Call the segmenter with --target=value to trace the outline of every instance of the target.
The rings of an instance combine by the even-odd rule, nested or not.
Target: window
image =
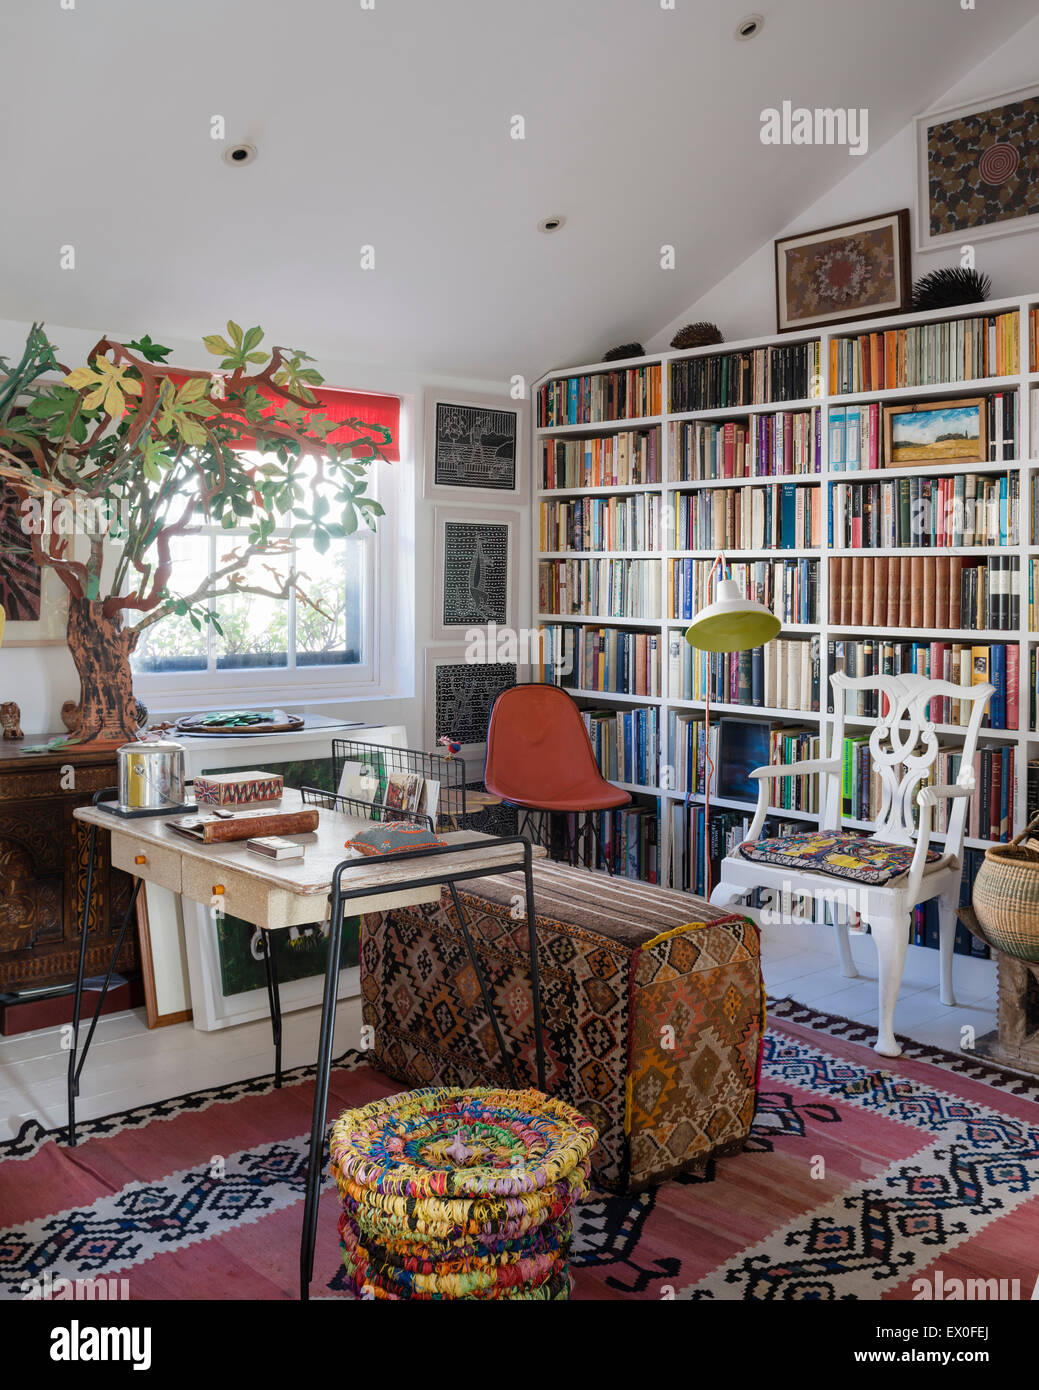
[[[370,469],[368,493],[387,508],[376,533],[363,529],[345,540],[335,540],[322,555],[306,537],[291,537],[289,521],[271,537],[285,548],[277,553],[250,557],[236,572],[254,592],[223,593],[205,601],[217,624],[194,626],[188,617],[169,616],[143,631],[132,659],[136,691],[145,701],[212,702],[215,697],[268,702],[282,698],[315,699],[378,693],[381,685],[378,655],[395,629],[397,518],[405,494],[400,464],[377,464]],[[208,525],[173,540],[170,592],[181,598],[197,592],[203,576],[225,571],[247,539],[247,531]],[[298,589],[285,598],[277,596],[290,569],[298,573]],[[335,416],[324,400],[322,412]],[[400,458],[397,446],[389,456]]]

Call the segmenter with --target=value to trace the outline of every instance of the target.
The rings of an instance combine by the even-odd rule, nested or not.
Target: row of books
[[[942,477],[914,475],[866,483],[833,483],[829,524],[829,544],[847,548],[934,548],[1018,545],[1019,475],[1015,473],[998,475],[964,474]]]
[[[976,315],[953,320],[830,338],[829,386],[831,394],[866,392],[875,390],[921,386],[1016,374],[1019,370],[1019,334],[1017,310],[994,315]]]
[[[647,364],[643,366],[553,379],[541,386],[538,395],[539,422],[544,428],[570,424],[586,424],[659,415],[662,410],[661,373],[660,364]]]
[[[938,899],[932,899],[914,908],[910,929],[910,943],[938,950],[940,943],[940,919]],[[957,921],[954,938],[954,954],[984,959],[990,958],[991,953],[988,947],[970,932],[961,922]],[[961,878],[960,906],[971,905],[973,883],[984,857],[985,850],[969,849],[964,851],[964,868]]]
[[[750,774],[757,768],[819,758],[821,745],[819,729],[776,726],[767,720],[724,717],[707,725],[702,716],[682,711],[670,711],[668,717],[669,753],[673,790],[703,796],[708,785],[712,798],[757,803],[759,783]],[[772,787],[772,804],[778,809],[813,812],[818,810],[818,777],[806,774],[777,780]]]
[[[861,639],[853,640],[831,640],[828,644],[829,671],[858,677],[885,674],[913,673],[964,686],[990,681],[997,689],[991,697],[985,723],[994,729],[1017,729],[1019,724],[1019,647],[1016,643],[979,645],[942,641],[924,642]],[[970,720],[974,702],[951,697],[934,697],[929,703],[929,719],[937,724],[966,726]],[[887,709],[887,701],[876,691],[846,691],[845,714],[878,719]],[[832,687],[829,696],[829,709],[833,709]]]
[[[659,837],[659,814],[658,803],[648,804],[634,804],[624,809],[597,813],[593,815],[600,842],[609,853],[611,867],[616,875],[655,884],[660,882]],[[593,867],[606,868],[597,844],[593,851],[589,848],[587,862]]]
[[[689,494],[676,492],[674,499],[675,550],[807,549],[820,546],[823,500],[820,487],[783,483],[776,486],[741,488],[717,488]]]
[[[632,710],[583,710],[582,715],[600,771],[608,780],[646,787],[657,786],[659,779],[659,715],[655,705]]]
[[[746,421],[712,422],[673,422],[670,426],[670,470],[673,481],[695,481],[750,477],[770,477],[818,473],[821,469],[821,443],[820,410],[816,409],[757,414]]]
[[[819,561],[801,558],[781,561],[764,560],[729,564],[728,572],[744,594],[766,605],[785,624],[813,624],[818,622]],[[673,559],[668,561],[668,583],[669,617],[686,621],[714,599],[713,562],[693,559]]]
[[[799,639],[781,638],[748,651],[725,653],[708,653],[692,647],[679,632],[672,632],[668,639],[668,688],[670,697],[704,702],[709,696],[712,703],[738,704],[750,707],[812,711],[819,711],[821,671],[819,638]]]
[[[540,630],[542,662],[534,679],[561,685],[565,688],[655,697],[662,695],[660,647],[661,639],[657,633],[628,631],[619,628],[564,625],[544,625]]]
[[[662,523],[663,503],[660,494],[639,494],[608,498],[586,497],[560,501],[542,501],[539,510],[541,551],[639,550],[656,551],[663,549],[664,539]]]
[[[1010,840],[1015,798],[1015,768],[1013,747],[1004,744],[977,748],[973,761],[975,789],[967,803],[966,832],[968,838],[1004,842]],[[881,777],[872,764],[867,733],[846,736],[843,748],[842,815],[855,820],[873,822],[880,816],[883,797]],[[941,745],[923,785],[949,785],[956,782],[962,759],[962,749]],[[956,804],[954,800],[942,799],[932,812],[932,831],[946,834]]]
[[[817,339],[806,342],[680,359],[671,362],[670,400],[673,413],[804,399],[821,393],[818,388],[821,378],[821,344]]]
[[[660,483],[659,430],[655,428],[648,430],[630,431],[587,439],[549,438],[542,442],[541,487],[545,489],[566,489],[617,486],[651,485]]]
[[[829,408],[828,415],[829,463],[831,470],[842,471],[871,470],[894,466],[889,458],[885,462],[884,441],[884,425],[885,407],[878,402]],[[989,463],[1017,459],[1017,391],[986,393],[987,408],[985,413],[987,440],[986,459]],[[929,402],[923,401],[920,409],[927,409]]]
[[[561,559],[539,561],[539,612],[546,614],[575,614],[606,617],[650,619],[660,618],[660,580],[659,561],[622,559],[590,559],[574,560]]]
[[[1001,631],[1016,629],[1019,622],[1019,597],[1016,589],[1017,559],[1005,556],[985,558],[908,555],[880,557],[850,555],[829,558],[829,622],[835,625],[852,626]]]

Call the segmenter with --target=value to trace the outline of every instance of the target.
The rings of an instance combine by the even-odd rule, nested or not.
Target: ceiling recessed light
[[[256,148],[252,144],[240,143],[228,147],[223,153],[223,157],[226,162],[234,166],[245,165],[254,162],[257,156]]]
[[[740,40],[748,40],[758,35],[763,27],[765,21],[763,16],[759,14],[752,14],[743,18],[735,28],[735,37]]]
[[[559,215],[555,215],[546,218],[538,223],[538,230],[543,233],[552,233],[561,229],[565,224],[566,220],[565,216]]]

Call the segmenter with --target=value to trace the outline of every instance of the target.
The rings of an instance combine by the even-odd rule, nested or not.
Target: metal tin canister
[[[119,748],[117,752],[120,809],[124,811],[157,811],[183,805],[185,797],[185,762],[183,745],[170,741],[160,741],[151,743],[131,743]]]

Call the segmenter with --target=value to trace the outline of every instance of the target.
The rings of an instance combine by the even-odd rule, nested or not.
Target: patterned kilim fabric
[[[869,836],[849,835],[828,832],[806,831],[768,839],[744,842],[739,848],[742,856],[753,862],[805,870],[879,886],[908,873],[916,847],[878,842]],[[927,864],[933,864],[944,858],[940,852],[928,850]]]
[[[601,1133],[592,1168],[599,1182],[618,1190],[635,1190],[670,1174],[701,1170],[712,1155],[741,1147],[753,1118],[763,1003],[757,928],[692,896],[551,863],[537,863],[534,868],[549,1091],[579,1109]],[[361,980],[365,1023],[373,1029],[372,1063],[408,1085],[509,1085],[450,896],[438,903],[365,918],[362,941]],[[537,1084],[522,876],[504,875],[476,881],[461,897],[509,1051],[517,1057],[517,1084]]]

